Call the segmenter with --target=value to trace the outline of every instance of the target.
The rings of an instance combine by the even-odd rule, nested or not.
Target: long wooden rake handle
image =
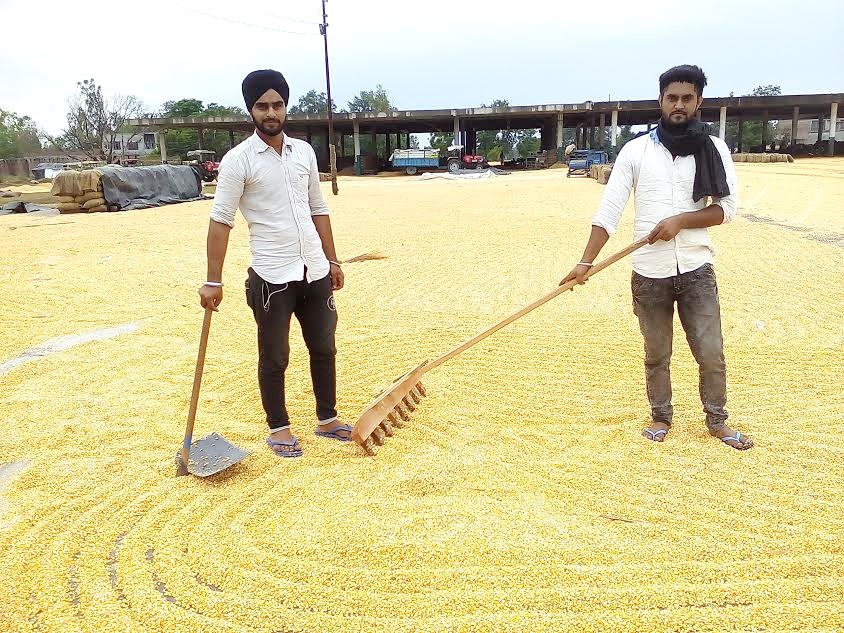
[[[205,357],[213,310],[206,308],[202,329],[191,398],[186,430],[184,439],[180,454],[180,462],[178,472],[179,475],[186,475],[189,461],[189,455],[200,390],[201,380],[203,372]]]
[[[521,317],[548,302],[560,294],[573,288],[577,285],[577,281],[569,281],[553,290],[534,302],[516,312],[470,339],[462,343],[424,366],[422,373],[426,373],[454,357]],[[648,243],[648,238],[642,238],[591,267],[584,277],[586,279],[635,251]]]

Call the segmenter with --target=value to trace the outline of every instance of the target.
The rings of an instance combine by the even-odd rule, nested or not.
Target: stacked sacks
[[[109,210],[103,193],[100,172],[92,169],[80,172],[72,171],[61,171],[54,179],[51,193],[59,200],[58,208],[61,213],[103,212]]]
[[[612,170],[612,164],[605,164],[601,165],[596,179],[599,184],[606,185],[610,177]]]
[[[612,170],[612,164],[596,164],[591,166],[589,176],[595,179],[600,184],[607,184],[609,178]]]
[[[767,163],[790,162],[794,162],[793,158],[790,154],[774,153],[736,153],[732,155],[733,161],[734,162]]]

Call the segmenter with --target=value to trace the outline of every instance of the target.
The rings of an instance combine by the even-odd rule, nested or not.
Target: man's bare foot
[[[714,432],[710,431],[710,434],[716,437],[729,446],[739,450],[746,450],[752,447],[754,443],[752,438],[732,429],[725,424],[719,430]]]
[[[652,422],[649,428],[645,429],[643,432],[643,436],[650,440],[657,442],[663,442],[670,428],[669,424],[662,422]]]

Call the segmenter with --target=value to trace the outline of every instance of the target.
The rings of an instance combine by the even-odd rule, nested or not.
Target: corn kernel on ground
[[[241,287],[248,261],[247,228],[240,217],[225,268],[226,296],[212,324],[196,437],[215,430],[253,453],[244,463],[209,481],[174,477],[173,457],[182,440],[202,316],[195,291],[204,274],[208,201],[112,215],[70,216],[73,224],[49,226],[56,218],[0,217],[0,294],[3,298],[0,363],[48,339],[138,321],[138,331],[40,358],[0,376],[0,461],[32,460],[2,494],[9,507],[0,520],[0,631],[836,631],[844,627],[844,468],[844,328],[844,229],[844,161],[823,159],[790,164],[738,165],[745,217],[713,230],[723,313],[731,421],[757,440],[752,451],[736,452],[707,436],[697,394],[696,368],[677,322],[673,371],[677,425],[662,446],[638,435],[647,418],[640,335],[631,309],[629,259],[600,273],[584,287],[555,300],[427,376],[429,396],[373,459],[361,457],[358,448],[316,438],[306,352],[294,325],[288,383],[290,413],[306,455],[300,460],[279,460],[267,450],[256,377],[255,329]],[[434,356],[553,288],[580,255],[602,186],[550,170],[478,182],[420,182],[403,178],[341,180],[341,196],[329,197],[339,252],[346,257],[378,248],[390,258],[346,266],[347,288],[337,294],[340,413],[351,423],[377,391],[416,363]],[[631,207],[620,231],[607,247],[608,254],[631,240]]]

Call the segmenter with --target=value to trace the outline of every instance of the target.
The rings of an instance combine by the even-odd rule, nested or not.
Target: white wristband
[[[332,260],[328,260],[330,264],[334,264],[338,266],[339,267],[341,267],[341,263],[337,261]]]
[[[212,287],[219,287],[221,288],[225,285],[221,282],[213,282],[207,281],[202,285]]]
[[[579,262],[578,265],[581,265],[591,267],[593,266],[593,264],[589,262]]]

